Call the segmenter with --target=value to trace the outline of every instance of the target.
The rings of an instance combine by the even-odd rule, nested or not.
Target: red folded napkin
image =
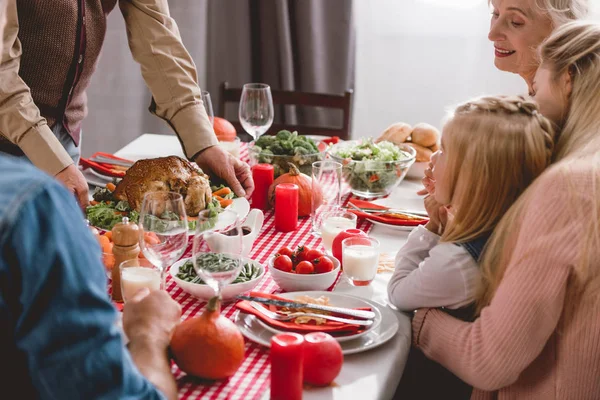
[[[126,168],[109,164],[95,162],[90,160],[91,159],[80,158],[80,164],[86,168],[91,168],[100,173],[107,176],[116,177],[121,177],[125,176]],[[128,162],[132,161],[120,158],[108,153],[98,152],[93,154],[91,158],[98,156],[101,156],[115,160]]]
[[[248,314],[252,314],[269,325],[284,331],[291,331],[301,333],[306,333],[319,331],[338,335],[342,334],[346,335],[355,334],[363,330],[366,327],[327,320],[325,324],[317,325],[314,321],[304,324],[296,324],[293,320],[287,321],[277,321],[269,318],[262,314],[251,306],[249,301],[244,300],[237,303],[236,307],[240,310]],[[270,294],[258,292],[251,292],[249,296],[286,301],[293,301],[293,300]],[[261,305],[272,311],[276,311],[278,307],[270,305],[263,304]],[[338,316],[349,319],[353,318],[350,316],[339,314]],[[362,310],[372,310],[369,308],[359,308]]]
[[[415,226],[425,224],[430,220],[427,218],[423,218],[418,220],[408,219],[404,219],[396,217],[392,217],[383,215],[376,215],[349,208],[347,209],[359,217],[366,218],[376,221],[391,225],[406,226]],[[384,211],[390,208],[383,206],[379,205],[366,201],[355,199],[349,199],[348,202],[360,208],[365,208],[380,209]]]

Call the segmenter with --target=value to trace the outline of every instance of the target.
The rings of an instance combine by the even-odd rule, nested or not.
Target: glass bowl
[[[318,161],[322,161],[325,157],[326,152],[322,151],[327,147],[324,143],[320,142],[318,145],[319,149],[323,149],[321,152],[302,155],[275,155],[270,152],[263,151],[259,148],[255,148],[252,143],[249,147],[249,152],[250,166],[262,163],[272,164],[274,167],[274,176],[275,178],[289,171],[289,163],[293,164],[303,173],[310,177],[312,174],[312,163]]]
[[[349,185],[351,190],[354,195],[368,199],[386,196],[405,178],[409,169],[415,161],[416,157],[416,151],[411,147],[405,144],[397,145],[405,156],[404,159],[396,161],[386,161],[366,160],[358,161],[348,158],[344,159],[335,154],[344,146],[352,146],[361,142],[359,141],[347,141],[331,146],[328,151],[330,157],[343,165],[342,174],[344,181]]]

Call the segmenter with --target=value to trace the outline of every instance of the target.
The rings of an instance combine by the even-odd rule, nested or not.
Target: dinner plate
[[[370,329],[367,334],[356,339],[339,343],[341,344],[343,354],[348,355],[367,351],[385,343],[395,336],[399,328],[398,318],[390,308],[377,303],[373,301],[364,299],[364,301],[370,305],[372,309],[377,309],[381,314],[381,323],[376,329]],[[265,347],[270,347],[270,340],[275,334],[274,332],[264,329],[255,316],[241,312],[239,312],[235,319],[235,323],[246,338]]]
[[[372,325],[363,331],[356,334],[340,336],[332,335],[339,343],[356,339],[367,334],[372,330],[378,328],[381,322],[382,316],[380,311],[362,298],[325,291],[306,291],[304,292],[291,292],[279,294],[277,296],[293,300],[302,295],[313,297],[326,296],[331,301],[329,305],[347,308],[372,308],[372,311],[376,314]],[[259,324],[260,324],[266,329],[276,334],[285,332],[285,331],[274,327],[263,321],[259,318],[257,318]]]
[[[408,226],[406,225],[399,225],[389,224],[371,219],[370,218],[366,218],[367,220],[376,225],[380,226],[396,231],[407,231],[409,232],[413,230],[413,229],[417,227],[413,225]]]

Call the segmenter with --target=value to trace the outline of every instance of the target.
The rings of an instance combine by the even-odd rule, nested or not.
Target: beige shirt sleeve
[[[5,23],[0,26],[1,39],[0,60],[0,135],[19,146],[32,163],[49,174],[53,176],[74,162],[47,125],[46,121],[41,115],[31,96],[30,89],[18,75],[21,52],[21,45],[17,37],[19,27],[18,24],[16,0],[0,0],[0,12],[5,19]]]
[[[153,96],[150,111],[168,122],[180,139],[186,156],[191,159],[199,152],[218,143],[202,102],[200,89],[197,82],[197,72],[192,58],[184,47],[175,21],[170,16],[167,0],[119,0],[120,8],[126,23],[129,44],[133,57],[141,66],[142,74]]]

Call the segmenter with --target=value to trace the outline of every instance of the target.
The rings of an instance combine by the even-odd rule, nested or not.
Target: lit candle
[[[282,232],[288,232],[297,229],[298,221],[299,188],[296,184],[284,183],[276,185],[275,190],[275,229]]]
[[[252,172],[255,188],[252,197],[252,208],[264,210],[268,209],[268,190],[274,179],[274,167],[270,164],[257,164],[252,167]]]
[[[295,333],[283,333],[273,336],[271,339],[270,360],[271,364],[271,400],[298,400],[302,399],[303,380],[303,351],[304,339],[302,335]]]

